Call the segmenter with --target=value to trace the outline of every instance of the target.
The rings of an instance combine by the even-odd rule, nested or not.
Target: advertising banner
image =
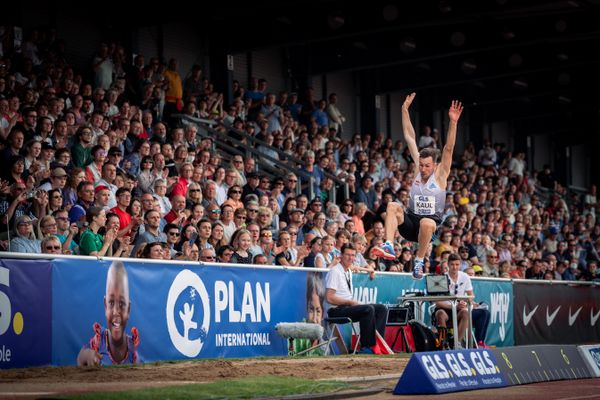
[[[478,279],[472,281],[475,295],[475,303],[484,302],[490,312],[490,320],[485,341],[488,345],[501,347],[514,345],[513,310],[513,295],[511,282]],[[353,274],[354,299],[367,303],[373,303],[377,302],[390,305],[398,304],[398,297],[402,296],[409,292],[425,292],[425,280],[414,280],[409,275],[377,274],[375,280],[370,280],[367,274]],[[426,304],[422,304],[422,315],[426,315],[424,322],[428,325],[432,324]]]
[[[584,285],[578,286],[564,285],[530,284],[515,282],[513,287],[515,302],[515,344],[519,345],[530,344],[553,344],[596,343],[600,342],[600,291],[597,287]]]
[[[408,292],[425,292],[425,284],[424,280],[414,280],[409,275],[381,274],[377,274],[374,280],[370,279],[368,274],[360,273],[355,273],[353,276],[354,299],[366,303],[380,303],[390,305],[394,305],[398,304],[398,298],[404,295]]]
[[[490,313],[490,322],[488,327],[485,341],[487,345],[499,347],[505,347],[514,345],[513,291],[511,282],[488,280],[472,280],[475,296],[476,303],[484,302],[487,306]]]
[[[495,354],[500,369],[509,385],[517,385],[548,381],[589,378],[593,376],[575,345],[538,345],[534,346],[521,346],[490,350]]]
[[[24,367],[34,365],[46,365],[51,363],[51,328],[52,308],[51,287],[52,283],[51,264],[49,260],[16,260],[2,259],[0,263],[0,368],[7,368]]]
[[[588,368],[593,376],[600,377],[600,344],[596,344],[594,345],[588,345],[578,346],[578,350],[582,357],[586,362],[588,364]]]
[[[309,318],[309,307],[314,307],[312,293],[307,297],[307,273],[300,271],[238,268],[190,265],[166,265],[122,262],[57,260],[55,264],[53,287],[53,365],[74,365],[82,348],[92,348],[102,356],[101,363],[146,362],[159,360],[226,357],[273,356],[287,354],[287,341],[274,333],[277,322],[296,322]],[[324,289],[316,296],[317,308],[324,302]],[[114,349],[120,340],[123,350],[120,354]]]
[[[425,394],[442,393],[498,387],[503,387],[507,385],[503,375],[500,371],[496,358],[490,350],[483,349],[465,350],[414,353],[408,363],[394,390],[394,394]]]

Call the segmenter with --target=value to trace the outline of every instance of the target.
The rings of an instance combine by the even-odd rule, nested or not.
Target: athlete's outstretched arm
[[[456,100],[453,100],[448,112],[449,120],[449,125],[447,135],[447,140],[442,152],[442,157],[441,162],[438,168],[438,173],[440,180],[445,182],[449,174],[452,163],[453,152],[456,140],[457,128],[458,121],[463,110],[462,103]]]
[[[410,119],[409,109],[416,95],[415,93],[410,93],[406,98],[402,106],[402,122],[403,128],[404,138],[407,144],[412,158],[416,165],[420,164],[419,163],[419,154],[416,140],[416,136],[415,131]]]

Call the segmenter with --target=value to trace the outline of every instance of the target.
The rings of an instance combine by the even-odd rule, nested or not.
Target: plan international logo
[[[168,294],[166,309],[166,316],[169,335],[174,346],[180,353],[188,357],[196,357],[201,351],[210,327],[210,309],[208,293],[200,277],[189,270],[183,270],[175,277]],[[203,316],[198,316],[200,308]]]

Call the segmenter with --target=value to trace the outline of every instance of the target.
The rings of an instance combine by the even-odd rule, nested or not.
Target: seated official
[[[455,254],[451,254],[448,259],[448,276],[450,280],[449,290],[451,295],[462,296],[474,296],[472,284],[469,275],[461,271],[461,257]],[[478,308],[478,304],[474,304],[472,314],[473,326],[475,330],[475,336],[476,340],[480,346],[484,345],[485,336],[490,319],[490,314],[488,310],[483,308]],[[446,328],[452,321],[451,303],[448,301],[438,301],[436,304],[436,310],[434,313],[437,327]],[[463,343],[468,326],[468,304],[464,300],[457,303],[458,333],[455,332],[458,336],[459,343]]]
[[[341,249],[341,262],[332,267],[328,273],[326,279],[326,297],[327,301],[330,305],[328,312],[328,316],[333,318],[344,317],[350,318],[354,322],[359,322],[361,336],[360,340],[361,348],[360,353],[380,353],[376,344],[376,330],[383,337],[385,332],[385,328],[387,316],[387,306],[380,304],[362,304],[352,298],[352,274],[351,267],[353,266],[356,255],[356,251],[355,246],[349,243],[343,245]]]

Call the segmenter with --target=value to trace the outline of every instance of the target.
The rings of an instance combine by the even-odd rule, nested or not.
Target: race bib
[[[414,200],[415,214],[420,215],[435,215],[435,196],[415,195]]]

